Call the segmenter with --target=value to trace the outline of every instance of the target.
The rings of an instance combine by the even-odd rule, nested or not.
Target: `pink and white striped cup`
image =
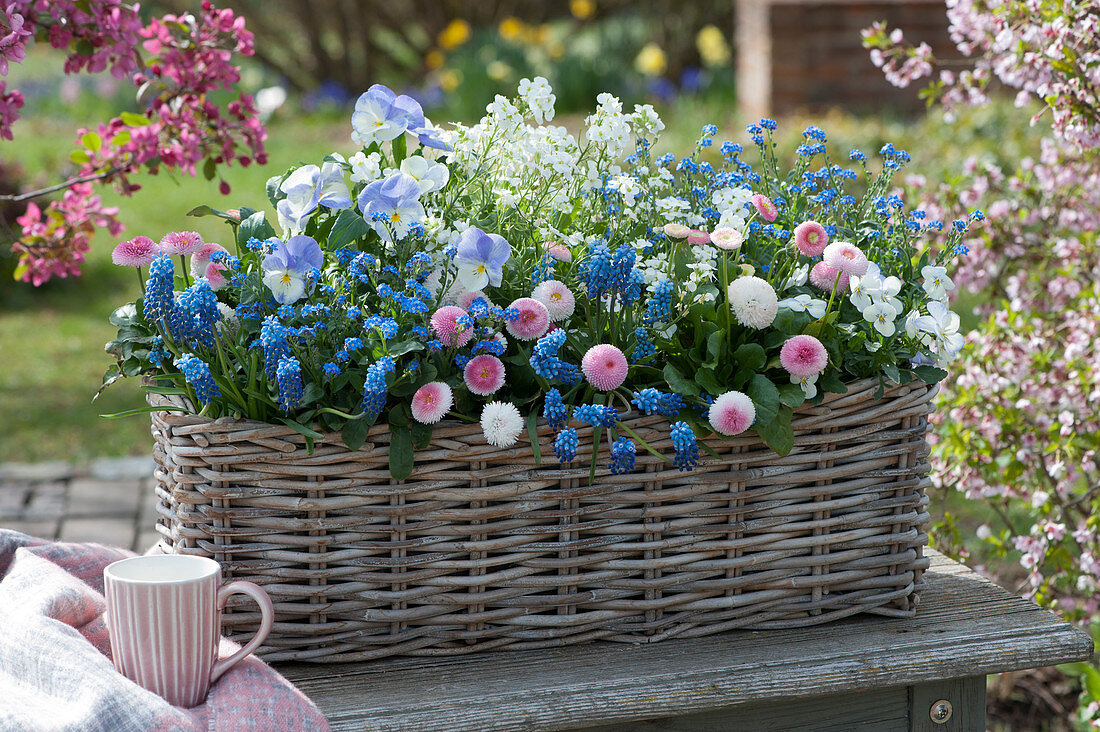
[[[251,582],[237,581],[222,585],[219,562],[203,557],[179,555],[148,555],[111,562],[104,570],[107,622],[115,668],[128,678],[176,706],[193,707],[203,702],[211,685],[230,668],[258,647],[266,638],[272,627],[274,611],[270,598],[259,586]],[[217,661],[221,629],[221,613],[229,596],[236,593],[249,594],[261,607],[261,625],[253,639],[232,656]]]

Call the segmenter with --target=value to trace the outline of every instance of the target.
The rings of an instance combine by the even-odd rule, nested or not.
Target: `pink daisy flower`
[[[828,235],[824,226],[816,221],[807,221],[800,224],[795,228],[794,235],[796,245],[802,254],[811,257],[816,257],[822,254],[828,243]]]
[[[820,374],[828,364],[828,354],[823,344],[815,337],[803,334],[794,336],[787,340],[781,348],[780,357],[780,363],[790,374],[802,378],[808,378]]]
[[[140,235],[131,240],[120,242],[112,252],[112,261],[115,265],[138,267],[150,265],[158,252],[156,243],[148,237]]]
[[[717,247],[724,250],[734,250],[740,248],[743,242],[743,235],[738,231],[730,227],[718,227],[710,235],[711,242]]]
[[[562,262],[568,262],[572,261],[572,253],[567,247],[557,242],[549,242],[543,244],[545,250],[555,259]]]
[[[711,237],[709,233],[705,231],[696,229],[690,229],[687,238],[688,243],[692,245],[699,245],[706,244],[711,242]]]
[[[457,306],[447,305],[438,309],[430,318],[430,325],[437,338],[446,346],[456,346],[460,347],[466,345],[472,337],[472,329],[458,324],[456,320],[467,315],[465,310]]]
[[[471,392],[480,396],[490,395],[502,387],[505,382],[505,368],[501,360],[492,355],[483,354],[474,357],[468,361],[464,369],[464,378],[466,386]]]
[[[226,276],[227,266],[221,262],[209,262],[204,270],[203,275],[208,282],[212,290],[216,291],[221,289],[228,284],[229,279]]]
[[[832,292],[835,282],[838,293],[842,293],[847,290],[849,283],[849,275],[836,269],[825,262],[822,261],[815,264],[809,273],[808,278],[812,285],[826,292]],[[838,272],[840,276],[838,282],[837,278]]]
[[[609,344],[599,344],[592,347],[587,351],[582,359],[581,368],[590,384],[602,391],[610,391],[620,386],[625,380],[628,370],[628,363],[622,351],[618,348]]]
[[[532,297],[542,303],[547,308],[551,322],[560,322],[572,315],[575,309],[575,296],[565,284],[557,280],[546,280],[535,287]]]
[[[823,261],[832,267],[851,276],[863,276],[868,270],[868,261],[866,256],[860,248],[848,242],[834,242],[827,245],[823,251]]]
[[[430,382],[420,387],[413,396],[411,404],[412,417],[422,424],[433,424],[439,422],[450,409],[453,404],[453,393],[451,387],[442,382]]]
[[[520,340],[529,341],[539,338],[546,332],[550,322],[550,315],[546,306],[541,302],[532,298],[518,298],[508,307],[517,310],[519,314],[517,318],[506,322],[506,327],[509,333]]]
[[[457,299],[457,305],[467,311],[474,301],[479,298],[483,298],[488,305],[492,307],[492,303],[488,296],[481,290],[477,290],[473,291],[466,291],[459,295]]]
[[[175,232],[165,235],[160,242],[159,247],[160,252],[170,255],[190,255],[194,254],[202,249],[204,243],[202,237],[196,232]]]
[[[678,239],[684,239],[688,237],[692,229],[682,224],[676,223],[667,223],[663,228],[665,234],[671,238]]]
[[[729,391],[718,396],[710,406],[708,416],[711,427],[717,432],[724,435],[730,436],[742,433],[752,425],[756,416],[755,407],[750,397],[739,391]]]
[[[774,222],[778,215],[778,210],[773,201],[763,194],[755,194],[750,199],[760,216],[769,222]]]
[[[216,287],[214,278],[207,277],[212,288],[217,289],[225,284],[226,278],[220,273],[226,269],[225,264],[215,264],[210,261],[212,255],[217,252],[228,252],[225,248],[216,243],[204,243],[203,247],[192,255],[190,263],[190,270],[193,278],[206,277],[206,272],[212,269],[216,279],[220,281]]]

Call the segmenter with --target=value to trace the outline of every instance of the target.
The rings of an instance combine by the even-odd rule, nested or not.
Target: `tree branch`
[[[73,178],[58,184],[44,188],[16,195],[6,194],[0,195],[0,201],[20,202],[52,193],[83,183],[106,179],[128,168],[130,166],[116,166],[99,173]]]

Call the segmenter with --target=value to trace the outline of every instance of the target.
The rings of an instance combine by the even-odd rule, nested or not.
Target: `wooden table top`
[[[804,629],[773,631],[735,631],[708,637],[634,646],[605,642],[547,650],[494,652],[448,657],[406,657],[348,664],[277,663],[275,667],[318,705],[335,730],[548,730],[698,712],[753,701],[776,700],[880,688],[1044,666],[1090,658],[1094,644],[1086,633],[935,552],[928,552],[932,560],[915,620],[862,616]]]

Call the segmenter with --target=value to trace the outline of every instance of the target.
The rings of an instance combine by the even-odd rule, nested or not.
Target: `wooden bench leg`
[[[986,676],[975,676],[915,685],[910,687],[910,723],[909,732],[983,732],[986,728],[985,710],[986,694]]]

